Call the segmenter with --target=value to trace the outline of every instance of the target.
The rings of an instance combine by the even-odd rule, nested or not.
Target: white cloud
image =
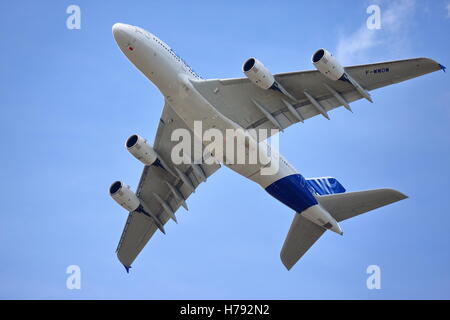
[[[365,14],[360,28],[354,32],[348,35],[342,35],[339,39],[336,49],[336,56],[344,65],[369,62],[368,57],[371,49],[378,48],[382,48],[386,52],[399,54],[405,50],[408,46],[408,27],[413,18],[416,5],[415,0],[403,0],[387,1],[381,0],[376,2],[381,8],[381,29],[370,30],[366,24],[366,19],[370,16]]]
[[[450,18],[450,3],[448,4],[447,4],[446,8],[447,12],[447,16],[445,17]]]
[[[338,59],[341,63],[345,64],[354,63],[362,59],[366,54],[367,50],[373,47],[379,43],[379,40],[376,39],[376,34],[377,30],[368,30],[365,24],[352,34],[348,36],[342,36],[340,39],[336,49],[336,55]]]

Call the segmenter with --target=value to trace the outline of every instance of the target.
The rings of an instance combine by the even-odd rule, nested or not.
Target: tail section
[[[307,183],[314,191],[315,196],[321,208],[328,213],[338,222],[342,221],[375,209],[408,198],[404,194],[392,189],[381,189],[353,192],[346,192],[342,185],[335,178],[320,178],[316,179],[307,179]],[[280,254],[281,260],[288,270],[292,268],[296,263],[319,238],[327,230],[320,226],[302,212],[295,215],[289,231]]]

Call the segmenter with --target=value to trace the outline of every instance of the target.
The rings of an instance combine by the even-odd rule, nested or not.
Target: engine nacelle
[[[317,69],[324,75],[330,79],[336,81],[340,79],[344,76],[345,72],[344,68],[340,64],[337,60],[331,53],[324,49],[319,49],[313,54],[312,58],[312,62]]]
[[[251,81],[262,89],[267,90],[273,87],[275,83],[275,80],[273,76],[270,72],[260,61],[255,58],[250,58],[245,61],[242,68],[244,73],[249,79]]]
[[[125,185],[121,181],[116,181],[109,187],[109,192],[112,198],[121,206],[125,209],[130,212],[135,211],[140,205],[140,201],[133,191],[131,191],[129,186]]]
[[[147,144],[146,140],[138,135],[135,134],[129,137],[126,142],[126,148],[131,154],[145,165],[151,165],[156,162],[158,158],[157,154],[151,146]]]

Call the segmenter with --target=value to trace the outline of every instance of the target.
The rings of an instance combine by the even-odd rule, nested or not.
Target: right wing
[[[176,177],[161,167],[152,165],[153,166],[145,166],[136,193],[138,197],[161,222],[163,225],[170,219],[170,215],[165,211],[163,206],[157,196],[169,206],[169,209],[175,213],[184,202],[176,196],[170,186],[174,187],[185,201],[194,190],[180,179]],[[132,263],[158,228],[153,219],[139,212],[131,212],[128,217],[116,251],[118,258],[128,271]],[[183,164],[175,166],[171,160],[171,154],[173,146],[178,142],[171,142],[171,135],[174,129],[184,129],[189,130],[184,123],[173,110],[167,102],[164,107],[153,147],[158,154],[174,173],[178,170],[183,173],[188,178],[188,182],[196,189],[202,181],[201,177],[194,171],[192,166]],[[198,165],[207,178],[221,167],[216,163],[211,165],[204,164]],[[192,133],[190,137],[195,137]]]
[[[299,122],[298,118],[292,113],[282,100],[289,100],[282,94],[273,90],[264,90],[255,85],[247,78],[238,78],[234,79],[217,79],[197,81],[193,82],[197,90],[216,108],[223,114],[246,129],[284,129],[295,123]],[[326,86],[337,92],[349,103],[363,98],[353,85],[344,81],[332,81],[316,70],[274,74],[275,78],[291,95],[297,99],[298,103],[292,105],[298,114],[305,120],[321,114],[305,95],[305,91],[318,101],[327,112],[343,105]],[[369,91],[420,76],[432,72],[444,69],[444,67],[431,59],[422,58],[345,67],[346,72],[364,88]],[[266,109],[269,117],[260,110],[252,100],[256,101]],[[270,121],[269,116],[274,117],[275,121]],[[278,122],[279,128],[274,122]]]

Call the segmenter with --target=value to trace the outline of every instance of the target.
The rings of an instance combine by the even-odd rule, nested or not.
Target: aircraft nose
[[[131,42],[133,41],[133,31],[132,26],[126,24],[120,23],[115,23],[112,27],[112,32],[114,37],[116,41],[119,45],[126,45]]]

